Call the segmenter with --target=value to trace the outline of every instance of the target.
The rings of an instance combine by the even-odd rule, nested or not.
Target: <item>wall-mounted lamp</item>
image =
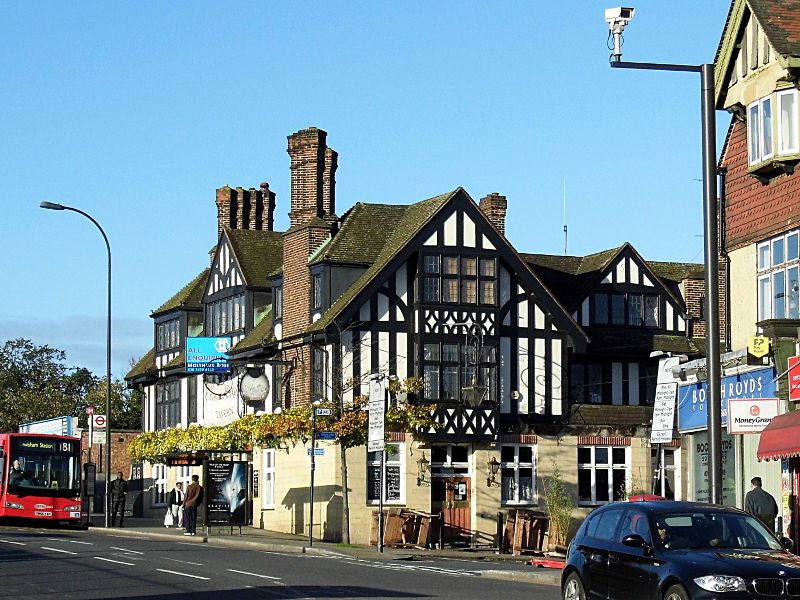
[[[421,486],[425,483],[428,483],[425,478],[427,473],[429,469],[429,463],[423,451],[422,456],[416,461],[418,469],[417,482],[417,486]]]
[[[496,481],[496,476],[498,472],[501,465],[497,460],[496,456],[492,456],[487,462],[487,464],[489,475],[487,479],[487,485],[488,487],[500,485]]]

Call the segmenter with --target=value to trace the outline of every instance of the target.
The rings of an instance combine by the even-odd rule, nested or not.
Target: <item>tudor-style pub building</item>
[[[557,466],[583,511],[634,492],[658,490],[681,498],[680,442],[651,449],[649,435],[658,361],[651,353],[703,354],[701,307],[703,272],[700,265],[645,261],[629,243],[585,257],[523,254],[505,237],[507,198],[494,192],[475,202],[463,188],[406,204],[355,203],[339,216],[336,211],[335,178],[339,155],[328,147],[326,132],[312,127],[288,136],[291,171],[290,228],[283,232],[273,231],[276,198],[265,183],[258,189],[217,189],[217,237],[209,266],[154,312],[154,346],[126,377],[146,394],[145,430],[229,423],[247,413],[274,412],[328,398],[350,403],[369,394],[370,375],[423,381],[413,400],[429,407],[439,428],[389,434],[382,478],[380,455],[362,446],[347,450],[351,542],[367,543],[383,479],[386,505],[442,515],[444,544],[496,543],[497,513],[521,508],[544,510],[544,485]],[[309,447],[282,448],[253,448],[251,472],[254,526],[308,535]],[[313,536],[329,540],[343,540],[341,454],[331,444],[317,460]],[[248,367],[228,375],[187,373],[184,349],[187,336],[230,336],[230,360]],[[189,478],[190,469],[152,465],[152,508],[161,510],[168,484]],[[249,401],[242,384],[250,370],[265,374],[266,401]]]

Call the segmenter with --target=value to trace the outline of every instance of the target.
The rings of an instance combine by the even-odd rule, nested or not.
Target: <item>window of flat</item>
[[[180,344],[179,325],[179,318],[169,320],[156,324],[156,351],[162,351],[178,348]]]
[[[627,493],[627,487],[629,476],[629,451],[628,447],[603,446],[578,446],[577,451],[578,481],[578,504],[590,504],[594,505],[623,500]]]
[[[536,445],[515,445],[501,445],[501,503],[509,505],[516,505],[523,504],[528,505],[537,503],[535,471]]]
[[[169,381],[171,382],[159,383],[156,387],[156,429],[158,430],[173,427],[180,422],[180,381]]]
[[[778,91],[762,98],[751,104],[747,108],[748,152],[749,164],[753,166],[772,158],[784,155],[794,155],[800,153],[800,143],[798,109],[798,90],[793,89]],[[773,105],[777,110],[773,112]]]
[[[403,504],[405,495],[403,469],[405,443],[395,443],[386,445],[386,452],[384,460],[383,479],[384,503],[393,504]],[[366,453],[367,477],[367,504],[378,504],[380,500],[381,482],[381,452],[371,452]]]
[[[757,247],[757,276],[758,316],[759,320],[774,319],[800,319],[799,285],[800,281],[800,230],[796,229],[760,243]]]
[[[594,312],[593,325],[611,325],[660,328],[660,297],[654,294],[632,293],[616,293],[598,292],[593,294],[593,302]]]
[[[577,404],[613,404],[613,397],[622,398],[622,404],[639,405],[653,405],[657,378],[657,366],[647,362],[622,362],[622,378],[615,382],[612,373],[612,364],[572,362],[569,367],[570,377],[569,382],[570,402]]]
[[[322,273],[314,273],[312,279],[312,309],[318,309],[322,307],[323,295],[323,280]]]
[[[243,331],[245,327],[245,297],[243,293],[211,302],[206,304],[206,322],[208,326],[206,329],[211,336],[217,336],[238,331]]]
[[[496,305],[496,260],[492,258],[464,255],[424,255],[422,259],[421,290],[421,300],[426,303],[465,304],[492,306]]]
[[[462,388],[476,384],[487,386],[486,399],[495,399],[496,377],[496,350],[494,346],[484,344],[478,356],[474,345],[466,343],[463,338],[450,342],[438,342],[429,341],[423,343],[423,360],[422,367],[424,386],[424,398],[429,401],[460,402],[462,395]],[[477,375],[477,382],[473,381]]]
[[[326,354],[322,349],[314,347],[312,353],[312,397],[314,400],[328,398],[326,386],[327,381],[326,376],[327,372],[326,365]]]

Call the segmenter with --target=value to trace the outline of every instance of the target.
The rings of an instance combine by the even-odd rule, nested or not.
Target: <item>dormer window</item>
[[[176,348],[180,345],[179,324],[179,318],[169,320],[156,324],[156,351],[164,351]]]
[[[322,272],[313,274],[312,281],[312,309],[319,309],[322,307],[323,291],[323,281]]]
[[[427,255],[423,257],[422,273],[422,301],[428,303],[448,303],[477,304],[490,306],[496,304],[496,262],[494,258],[485,258],[473,256]]]
[[[211,336],[217,336],[245,329],[245,299],[244,294],[239,294],[234,296],[211,302],[206,304],[206,321],[208,326],[207,330]]]
[[[282,318],[283,290],[281,285],[273,285],[273,317],[275,321],[281,320]]]
[[[748,128],[748,143],[749,165],[754,166],[771,159],[800,153],[800,136],[798,130],[798,90],[783,90],[762,98],[748,106],[747,110]],[[773,105],[777,105],[777,114],[773,115]]]

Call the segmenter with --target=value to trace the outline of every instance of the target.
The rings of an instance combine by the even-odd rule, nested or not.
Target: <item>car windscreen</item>
[[[72,497],[78,495],[80,488],[79,453],[79,441],[54,438],[28,437],[16,437],[12,440],[8,479],[8,489],[10,493],[21,496],[28,495],[51,497]]]
[[[695,511],[684,513],[660,514],[655,519],[659,543],[666,549],[716,549],[765,550],[782,550],[781,545],[760,521],[747,514],[717,511]]]

